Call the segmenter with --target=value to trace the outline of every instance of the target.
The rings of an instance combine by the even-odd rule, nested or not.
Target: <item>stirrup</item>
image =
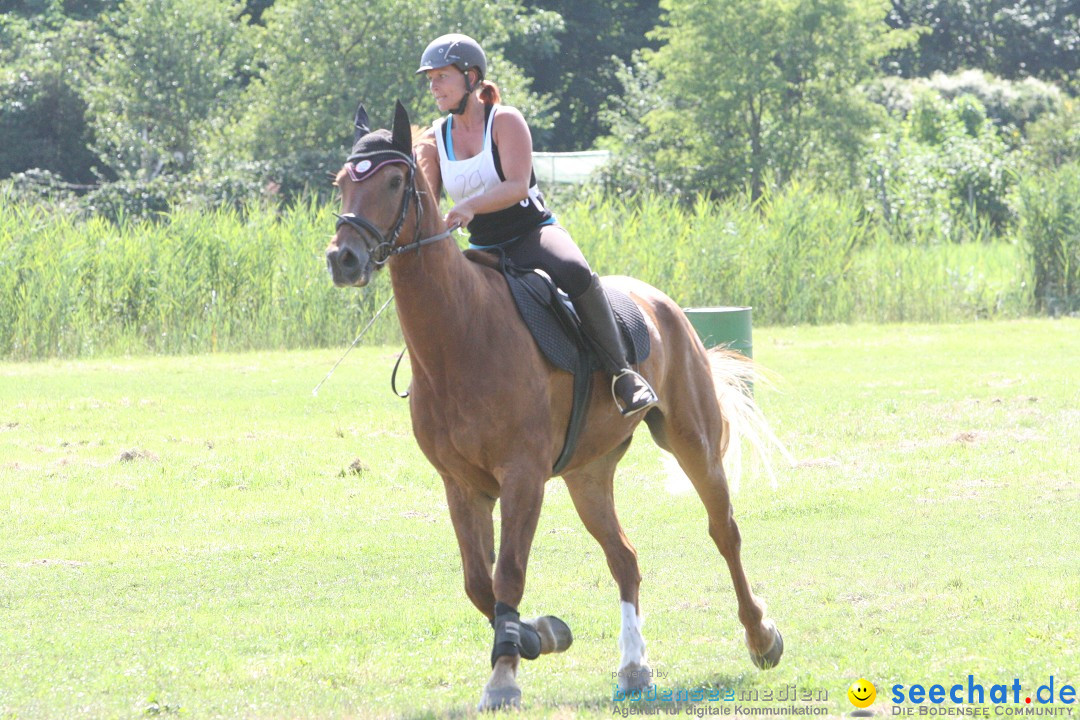
[[[611,391],[616,406],[624,417],[632,415],[652,407],[658,403],[658,398],[654,390],[645,378],[634,370],[627,368],[612,376]],[[621,404],[620,399],[615,389],[616,383],[625,376],[632,376],[638,380],[639,386],[630,404],[625,406]]]

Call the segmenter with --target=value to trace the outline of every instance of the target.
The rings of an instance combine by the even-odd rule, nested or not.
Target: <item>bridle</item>
[[[348,225],[359,232],[362,236],[369,235],[378,241],[375,245],[367,248],[374,265],[380,267],[387,263],[391,257],[413,250],[419,251],[421,247],[451,237],[452,228],[428,238],[420,239],[423,209],[415,182],[416,162],[411,155],[396,151],[380,150],[377,154],[382,161],[372,169],[368,154],[353,154],[347,159],[345,169],[353,181],[360,182],[371,176],[377,170],[388,163],[403,163],[407,165],[406,184],[397,220],[388,236],[373,223],[361,215],[354,213],[334,214],[338,219],[335,232],[344,225]],[[416,210],[415,234],[412,242],[397,246],[397,241],[408,214],[411,202],[415,204]],[[358,172],[356,166],[368,162],[368,169],[362,177]]]

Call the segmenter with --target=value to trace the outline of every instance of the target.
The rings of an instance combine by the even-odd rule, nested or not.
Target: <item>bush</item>
[[[124,220],[143,219],[167,213],[177,197],[177,179],[166,176],[160,176],[148,181],[122,180],[102,185],[82,198],[80,202],[85,211],[90,215],[97,215],[117,224]]]
[[[1054,315],[1077,312],[1080,308],[1080,161],[1064,165],[1051,173],[1041,173],[1027,177],[1021,184],[1019,193],[1021,201],[1019,235],[1027,248],[1034,275],[1034,293],[1041,310]]]
[[[958,134],[957,118],[947,102],[937,94],[924,92],[917,97],[907,117],[908,135],[917,142],[928,145],[942,145],[948,137]]]
[[[1075,99],[1068,99],[1054,112],[1045,115],[1028,127],[1025,150],[1026,160],[1033,169],[1053,169],[1068,163],[1080,161],[1080,103]]]
[[[280,201],[290,204],[301,196],[300,192],[287,196],[281,183],[275,180],[266,162],[238,162],[226,168],[201,167],[186,175],[176,189],[176,209],[193,208],[211,211],[219,209],[230,209],[243,213],[249,205],[261,207],[266,200]]]
[[[950,75],[935,73],[929,80],[926,87],[939,93],[944,99],[951,100],[966,95],[974,96],[986,109],[987,115],[1001,128],[1013,127],[1021,131],[1031,122],[1060,106],[1064,96],[1055,85],[1033,78],[1016,81],[1005,80],[978,70],[969,70]]]
[[[885,107],[891,116],[898,119],[905,119],[916,105],[920,96],[929,91],[947,102],[966,95],[976,98],[985,110],[985,115],[1001,129],[1023,131],[1029,123],[1060,108],[1065,99],[1062,92],[1053,84],[1030,78],[1020,81],[1005,80],[978,70],[970,70],[948,75],[936,72],[932,77],[907,79],[894,77],[880,78],[870,82],[863,89],[869,99]]]
[[[967,94],[947,102],[935,93],[924,92],[914,102],[905,120],[877,138],[875,149],[868,156],[866,173],[870,204],[876,213],[899,234],[914,239],[921,236],[962,241],[990,233],[999,235],[1014,222],[1015,214],[1008,199],[1015,184],[1014,159],[997,129],[987,119],[985,110],[977,98]]]
[[[55,172],[38,168],[34,168],[23,172],[17,173],[0,182],[0,195],[6,202],[16,205],[42,205],[53,211],[57,211],[69,214],[79,211],[78,191],[83,188],[69,184]]]

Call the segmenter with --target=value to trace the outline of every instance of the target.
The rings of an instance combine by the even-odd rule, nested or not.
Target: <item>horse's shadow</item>
[[[686,681],[676,684],[659,683],[656,690],[671,694],[672,700],[630,699],[618,699],[613,685],[605,694],[545,700],[534,697],[531,702],[527,699],[523,708],[526,714],[531,710],[547,713],[560,711],[569,712],[574,716],[578,713],[599,714],[614,717],[623,715],[622,708],[627,709],[626,714],[656,716],[676,714],[686,716],[691,708],[703,706],[719,707],[725,702],[724,697],[731,693],[738,695],[741,689],[757,686],[746,675],[712,674],[699,681]],[[466,718],[484,717],[473,706],[444,711],[419,710],[401,715],[404,720],[458,720]],[[692,701],[687,699],[693,693],[704,693],[704,699]]]

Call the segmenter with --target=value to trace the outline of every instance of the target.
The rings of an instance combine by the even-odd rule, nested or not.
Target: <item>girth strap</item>
[[[573,399],[571,413],[564,440],[564,446],[552,469],[552,475],[559,475],[569,463],[573,456],[577,446],[588,410],[588,401],[590,397],[593,383],[593,372],[586,355],[582,353],[580,357],[578,370],[573,373]]]

